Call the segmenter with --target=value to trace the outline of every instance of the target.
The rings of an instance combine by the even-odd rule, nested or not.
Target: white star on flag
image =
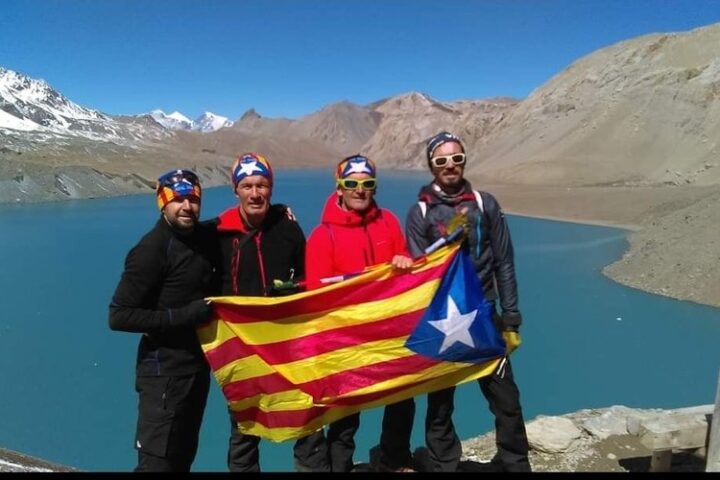
[[[367,173],[371,175],[372,171],[369,167],[365,161],[361,161],[357,162],[350,162],[349,166],[350,166],[346,174],[347,175],[354,173]]]
[[[243,175],[250,176],[255,172],[263,172],[263,169],[257,165],[257,161],[250,161],[252,162],[242,163],[241,168],[239,175]]]
[[[475,318],[478,311],[477,309],[464,314],[460,313],[459,309],[451,296],[448,296],[447,302],[448,306],[447,311],[447,318],[428,322],[429,324],[443,333],[445,337],[439,351],[441,353],[448,349],[456,342],[460,342],[470,347],[476,347],[469,330]]]

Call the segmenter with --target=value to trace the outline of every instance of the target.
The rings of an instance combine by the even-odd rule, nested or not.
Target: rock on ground
[[[548,435],[543,441],[560,436],[570,438],[575,431],[581,433],[571,441],[566,441],[566,449],[557,448],[552,452],[544,451],[531,447],[529,458],[534,471],[545,472],[649,472],[652,452],[642,444],[637,434],[628,432],[627,425],[639,419],[650,420],[693,410],[685,409],[670,410],[650,409],[634,409],[622,406],[613,406],[608,408],[583,410],[557,417],[541,416],[527,423],[528,436],[535,436],[534,444],[540,442],[538,435]],[[496,452],[494,431],[484,435],[463,441],[463,455],[462,468],[467,471],[491,471],[488,463]],[[671,471],[702,472],[705,468],[705,453],[704,448],[692,451],[678,450],[674,452]],[[558,427],[563,433],[549,430]],[[557,447],[560,442],[553,442]]]

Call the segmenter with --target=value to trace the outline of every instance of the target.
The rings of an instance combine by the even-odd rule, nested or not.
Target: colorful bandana
[[[460,138],[446,131],[442,131],[429,139],[426,145],[426,153],[429,166],[430,164],[430,160],[435,150],[442,145],[449,142],[454,142],[459,144],[461,148],[463,153],[465,153],[464,146]]]
[[[240,155],[234,164],[231,171],[232,175],[233,186],[236,187],[239,182],[244,178],[248,176],[259,175],[266,177],[270,182],[271,185],[273,181],[273,175],[270,163],[265,157],[259,154],[250,152]]]
[[[157,204],[159,209],[162,211],[168,203],[176,199],[187,198],[194,198],[199,201],[201,198],[201,188],[199,179],[195,173],[189,170],[176,169],[166,173],[158,178],[156,185]]]
[[[343,179],[354,173],[364,173],[374,178],[376,177],[376,166],[371,160],[364,156],[357,154],[343,159],[338,165],[336,171],[336,179]]]

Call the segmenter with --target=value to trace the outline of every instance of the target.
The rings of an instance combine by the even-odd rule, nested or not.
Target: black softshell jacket
[[[183,316],[182,307],[192,301],[214,295],[220,291],[215,269],[218,259],[218,245],[213,225],[199,224],[190,235],[183,235],[176,231],[161,217],[154,227],[129,252],[125,261],[125,268],[110,305],[109,323],[112,330],[142,333],[137,356],[137,376],[184,375],[199,372],[209,368],[202,352],[195,330]]]
[[[304,279],[305,236],[298,223],[288,217],[285,206],[279,203],[271,206],[264,221],[259,229],[250,229],[243,221],[236,206],[221,214],[215,221],[221,249],[222,258],[219,269],[222,295],[261,296],[274,296],[279,294],[271,290],[273,280],[290,281],[298,281]]]

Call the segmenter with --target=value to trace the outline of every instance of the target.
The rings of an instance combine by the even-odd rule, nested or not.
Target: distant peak
[[[421,92],[417,92],[413,91],[400,95],[399,98],[403,98],[412,100],[417,101],[421,101],[433,103],[437,102],[429,95],[425,93]]]
[[[240,120],[253,119],[258,119],[262,118],[256,111],[254,108],[251,108],[245,112],[241,117]]]
[[[177,111],[175,111],[168,115],[169,118],[172,118],[181,121],[187,122],[191,122],[190,119],[181,113]]]

